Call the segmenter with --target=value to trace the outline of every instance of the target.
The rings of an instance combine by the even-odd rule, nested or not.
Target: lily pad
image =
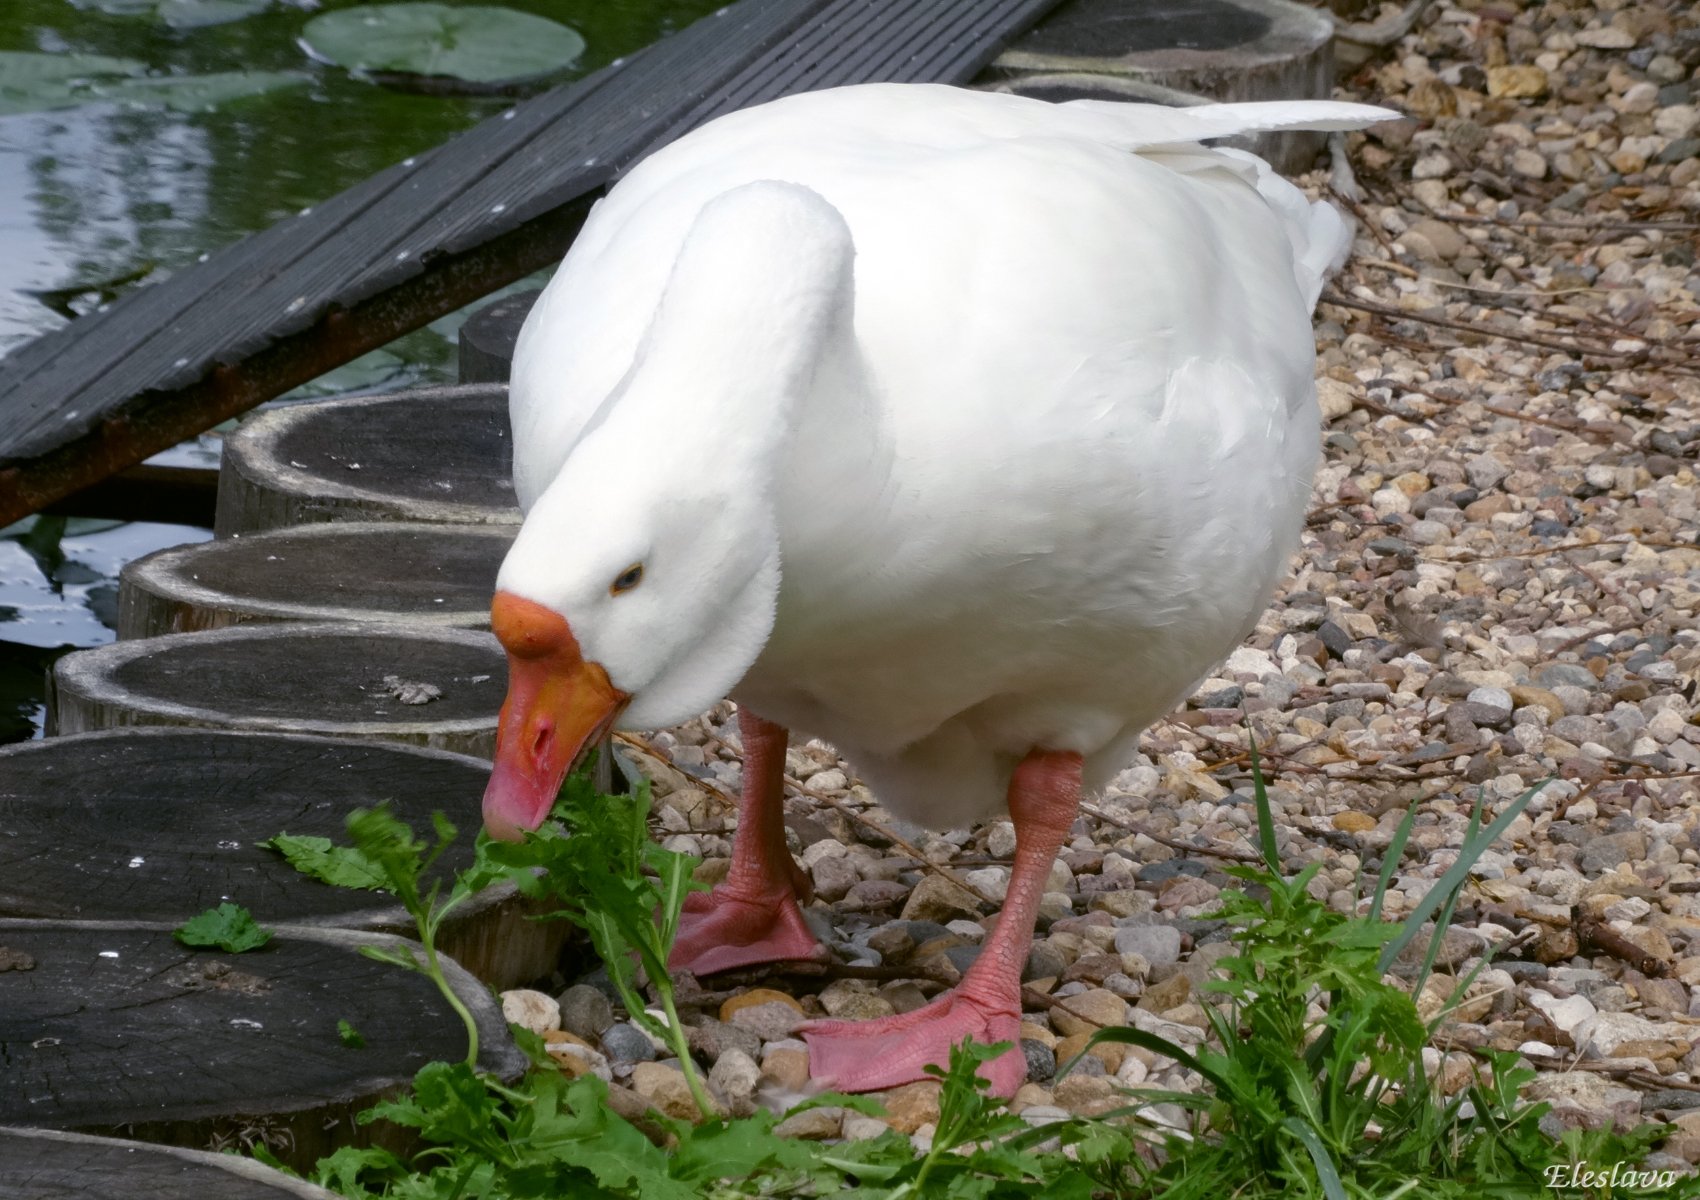
[[[234,100],[307,83],[308,77],[300,73],[290,72],[234,71],[185,76],[152,76],[144,78],[127,78],[97,89],[103,98],[131,104],[166,107],[178,111],[191,112],[208,110]]]
[[[159,0],[156,8],[157,16],[172,28],[193,28],[227,23],[260,13],[271,7],[272,0]]]
[[[135,60],[88,54],[54,54],[0,50],[0,114],[40,110],[80,103],[92,80],[142,74],[146,69],[145,64]]]
[[[235,99],[306,82],[307,77],[299,73],[243,71],[183,76],[147,75],[147,65],[136,60],[84,54],[57,54],[0,51],[0,115],[60,108],[99,102],[168,107],[180,111],[201,111]]]
[[[112,15],[125,16],[151,16],[174,28],[192,28],[226,23],[257,14],[272,6],[273,0],[91,0],[83,0],[86,5]]]
[[[423,2],[359,6],[321,14],[305,24],[301,43],[312,57],[385,82],[448,79],[485,88],[508,86],[554,74],[573,65],[585,49],[584,39],[569,27],[526,13],[495,6],[452,6],[440,3]]]

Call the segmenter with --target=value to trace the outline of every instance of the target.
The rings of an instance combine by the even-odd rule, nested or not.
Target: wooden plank
[[[426,154],[397,165],[303,214],[264,231],[34,342],[0,362],[0,524],[8,523],[560,258],[605,183],[642,155],[721,112],[805,89],[884,79],[964,82],[1056,0],[744,0],[589,78],[531,100]]]

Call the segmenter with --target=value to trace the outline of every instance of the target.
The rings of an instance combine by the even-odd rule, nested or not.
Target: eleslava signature
[[[1675,1184],[1679,1174],[1673,1169],[1657,1170],[1640,1169],[1622,1162],[1606,1167],[1594,1167],[1586,1163],[1556,1164],[1545,1167],[1545,1183],[1550,1188],[1596,1188],[1605,1187],[1635,1189],[1670,1188]]]

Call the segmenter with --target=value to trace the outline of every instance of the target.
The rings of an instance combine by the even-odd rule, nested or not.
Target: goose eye
[[[643,563],[634,563],[621,573],[610,585],[610,595],[617,595],[628,591],[636,587],[641,581],[643,577]]]

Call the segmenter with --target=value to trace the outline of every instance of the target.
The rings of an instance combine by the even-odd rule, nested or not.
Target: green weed
[[[275,840],[299,867],[324,879],[394,891],[415,919],[421,948],[375,954],[433,978],[465,1018],[443,977],[433,944],[444,915],[494,880],[507,879],[586,931],[632,1019],[673,1049],[703,1116],[694,1124],[651,1113],[648,1135],[610,1109],[606,1085],[592,1075],[564,1078],[534,1036],[515,1031],[536,1066],[513,1087],[479,1072],[471,1021],[467,1059],[422,1068],[410,1093],[361,1114],[415,1129],[428,1148],[407,1161],[384,1149],[346,1147],[318,1163],[316,1181],[354,1200],[534,1200],[570,1196],[670,1200],[841,1195],[858,1200],[1097,1200],[1366,1200],[1625,1196],[1585,1172],[1642,1161],[1663,1130],[1572,1132],[1556,1143],[1538,1128],[1547,1106],[1521,1104],[1517,1092],[1534,1075],[1509,1054],[1486,1054],[1473,1083],[1448,1098],[1424,1071],[1423,1052],[1443,1016],[1425,1024],[1407,990],[1387,980],[1387,970],[1430,919],[1435,924],[1414,989],[1419,993],[1471,864],[1533,797],[1526,793],[1484,828],[1478,811],[1456,863],[1401,924],[1381,921],[1382,901],[1410,830],[1409,817],[1388,849],[1368,916],[1338,914],[1308,894],[1314,865],[1288,879],[1277,854],[1272,811],[1259,779],[1256,794],[1262,865],[1232,870],[1247,886],[1222,896],[1236,951],[1203,990],[1213,1043],[1192,1051],[1139,1029],[1102,1029],[1091,1042],[1136,1045],[1198,1073],[1201,1091],[1132,1090],[1119,1111],[1033,1127],[988,1095],[976,1067],[1003,1048],[962,1044],[943,1071],[937,1129],[925,1150],[893,1131],[871,1140],[826,1144],[777,1136],[778,1113],[728,1120],[714,1107],[690,1054],[665,966],[695,863],[656,847],[648,836],[649,792],[599,796],[584,774],[569,779],[550,822],[519,846],[479,839],[475,862],[444,895],[420,882],[454,832],[440,816],[429,847],[382,809],[350,816],[351,848]],[[1190,1117],[1182,1131],[1149,1119],[1152,1104],[1175,1104]],[[871,1099],[824,1095],[800,1107],[833,1104],[878,1113]],[[1688,1178],[1652,1195],[1700,1197],[1700,1181]],[[645,1011],[644,976],[666,1020]]]

